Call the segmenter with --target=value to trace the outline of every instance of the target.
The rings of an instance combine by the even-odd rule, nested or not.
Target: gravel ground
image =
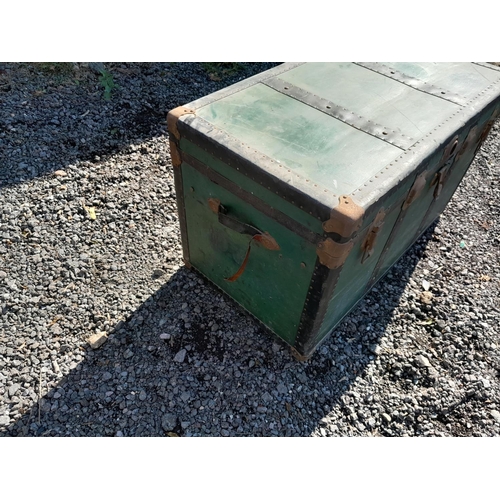
[[[499,279],[500,123],[496,124],[439,223],[429,230],[305,364],[294,360],[285,346],[195,272],[183,267],[165,118],[167,111],[274,65],[248,64],[236,67],[209,67],[193,63],[157,64],[105,64],[116,85],[107,101],[97,65],[0,64],[0,436],[496,436],[500,434]],[[94,350],[89,346],[88,338],[107,341]]]

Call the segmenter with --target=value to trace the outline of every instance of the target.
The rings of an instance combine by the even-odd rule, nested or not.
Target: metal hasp
[[[500,69],[485,63],[383,63],[287,63],[171,111],[167,118],[184,260],[291,346],[297,359],[306,359],[443,211],[500,111]]]

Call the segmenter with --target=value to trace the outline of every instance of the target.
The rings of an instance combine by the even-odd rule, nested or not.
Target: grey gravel
[[[80,63],[60,71],[37,64],[0,64],[0,436],[500,436],[500,358],[499,354],[500,290],[500,177],[500,128],[497,122],[445,213],[345,320],[307,363],[296,362],[286,346],[195,272],[182,266],[175,194],[165,121],[166,111],[272,66],[268,64],[247,64],[231,75],[212,74],[199,64],[103,64],[118,84],[106,102],[97,70]],[[93,350],[87,340],[96,334],[106,334],[107,341]]]
[[[186,349],[182,349],[175,355],[174,360],[179,363],[180,363],[184,362],[186,354]]]
[[[161,421],[163,430],[167,432],[172,431],[174,430],[177,425],[177,416],[173,414],[169,413],[162,416],[162,420]]]

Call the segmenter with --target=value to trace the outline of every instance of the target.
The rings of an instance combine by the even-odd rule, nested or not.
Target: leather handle
[[[279,250],[280,247],[274,238],[267,232],[262,231],[249,224],[243,222],[233,217],[227,216],[227,210],[220,202],[220,200],[211,197],[208,201],[208,205],[213,212],[217,214],[219,223],[241,234],[245,234],[251,236],[246,254],[242,264],[233,276],[224,279],[227,281],[232,282],[237,280],[243,273],[246,267],[249,257],[251,246],[254,241],[261,246],[269,250]]]

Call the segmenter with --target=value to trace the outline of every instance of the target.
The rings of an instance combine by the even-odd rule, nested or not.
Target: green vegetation
[[[100,84],[104,87],[104,93],[103,98],[108,101],[111,99],[111,91],[118,86],[114,82],[113,75],[105,69],[101,69],[101,76],[99,79]]]

